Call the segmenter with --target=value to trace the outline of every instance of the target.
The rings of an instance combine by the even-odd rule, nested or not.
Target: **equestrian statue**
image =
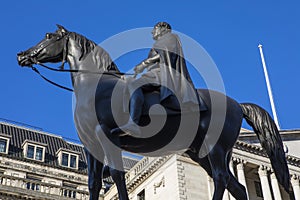
[[[68,30],[59,24],[55,32],[47,34],[37,45],[17,54],[18,65],[31,68],[49,82],[63,88],[67,88],[51,81],[42,75],[34,65],[40,65],[46,67],[45,63],[63,63],[56,71],[69,72],[71,76],[73,89],[76,100],[74,115],[75,126],[79,137],[85,148],[88,162],[88,184],[90,196],[90,200],[98,199],[103,177],[103,171],[109,173],[117,187],[120,200],[129,200],[128,195],[122,161],[122,150],[143,155],[158,156],[167,155],[180,152],[184,153],[201,166],[214,181],[214,187],[213,200],[221,200],[226,188],[235,199],[246,200],[247,196],[245,187],[239,183],[229,168],[233,148],[239,136],[242,120],[245,119],[253,128],[261,144],[269,158],[278,181],[286,191],[290,191],[290,177],[282,141],[278,130],[273,120],[267,112],[259,106],[252,103],[238,103],[233,99],[219,92],[207,89],[195,89],[194,85],[188,72],[179,37],[173,33],[170,24],[163,22],[159,22],[154,26],[152,34],[155,41],[149,53],[148,57],[134,68],[135,73],[134,78],[124,78],[125,73],[120,72],[108,53],[94,42],[79,34]],[[148,71],[136,78],[136,74],[141,73],[144,69]],[[69,69],[64,69],[64,63],[68,63]]]

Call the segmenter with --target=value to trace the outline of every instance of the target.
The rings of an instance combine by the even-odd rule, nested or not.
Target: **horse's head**
[[[17,56],[18,64],[21,66],[30,66],[33,64],[50,62],[55,63],[66,60],[65,59],[67,38],[68,38],[69,32],[63,27],[57,24],[58,28],[55,33],[47,33],[44,39],[34,46],[25,51],[18,53]]]

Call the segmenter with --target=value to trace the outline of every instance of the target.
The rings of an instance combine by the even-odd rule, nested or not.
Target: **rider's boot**
[[[140,137],[141,135],[141,131],[138,124],[142,113],[142,111],[144,100],[143,94],[141,89],[137,89],[133,94],[130,100],[130,116],[128,121],[127,124],[124,125],[117,128],[115,128],[111,130],[111,134],[115,135],[120,136],[130,135],[136,137]]]

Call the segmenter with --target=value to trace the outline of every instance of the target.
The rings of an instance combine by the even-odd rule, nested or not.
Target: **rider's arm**
[[[160,61],[160,56],[161,55],[157,54],[152,57],[148,58],[142,62],[142,64],[148,66],[148,65],[156,63]]]
[[[157,54],[153,54],[149,57],[136,66],[134,70],[135,70],[136,73],[140,73],[146,68],[153,65],[155,63],[159,62],[160,60],[160,55],[156,53]]]

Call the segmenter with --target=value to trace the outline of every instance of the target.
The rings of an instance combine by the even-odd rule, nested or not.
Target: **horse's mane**
[[[96,43],[88,39],[84,36],[74,32],[70,32],[69,35],[69,37],[76,41],[79,45],[81,49],[81,55],[79,59],[80,60],[84,59],[89,53],[91,53],[94,48],[98,46]],[[109,71],[111,70],[119,72],[119,70],[116,65],[112,60],[109,66],[106,66],[106,70]]]
[[[94,42],[79,34],[74,32],[71,32],[69,35],[69,37],[76,41],[79,45],[81,49],[81,55],[79,59],[80,60],[84,59],[86,55],[92,51],[97,45]]]

